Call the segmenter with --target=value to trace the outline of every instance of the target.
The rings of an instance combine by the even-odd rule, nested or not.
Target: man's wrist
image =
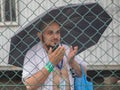
[[[74,58],[70,58],[69,60],[68,58],[68,63],[71,64],[73,63]]]
[[[45,68],[49,73],[53,71],[54,67],[54,65],[49,61],[48,61],[45,66]]]

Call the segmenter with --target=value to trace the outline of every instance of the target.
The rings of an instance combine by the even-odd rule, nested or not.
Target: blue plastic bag
[[[93,90],[93,83],[88,81],[87,80],[84,70],[82,66],[83,65],[80,65],[82,74],[81,77],[76,77],[78,76],[74,77],[74,90]]]

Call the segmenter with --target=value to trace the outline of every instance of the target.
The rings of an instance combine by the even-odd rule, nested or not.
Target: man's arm
[[[74,59],[70,62],[69,63],[70,67],[75,70],[75,73],[80,76],[81,76],[82,73],[81,70],[80,66]],[[87,71],[85,66],[83,66],[85,74]]]
[[[26,85],[27,90],[36,90],[37,88],[42,86],[48,77],[50,73],[48,69],[47,71],[48,66],[47,68],[43,67],[43,68],[28,78],[24,80],[24,84]],[[51,47],[48,53],[49,62],[52,64],[54,65],[52,66],[55,66],[61,61],[63,57],[65,52],[65,48],[62,46],[58,47],[53,53]]]
[[[36,90],[37,88],[42,86],[45,81],[48,77],[50,73],[48,72],[46,68],[43,67],[42,69],[30,77],[26,79],[24,83],[26,86],[27,90]]]
[[[79,74],[77,75],[81,76],[81,70],[80,66],[74,59],[75,56],[78,49],[77,45],[76,47],[72,47],[71,45],[70,50],[67,57],[68,61],[69,64],[71,68],[75,70],[76,74]],[[84,66],[83,65],[84,69],[85,74],[86,72],[86,67]]]

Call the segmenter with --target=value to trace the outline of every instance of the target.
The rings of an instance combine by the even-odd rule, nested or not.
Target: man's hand
[[[63,59],[65,53],[65,49],[64,46],[60,46],[54,51],[52,51],[52,48],[49,49],[48,54],[49,59],[51,63],[55,66]]]
[[[70,50],[68,54],[68,62],[72,69],[74,69],[76,74],[79,76],[81,76],[81,72],[80,65],[76,62],[74,58],[77,52],[78,48],[78,46],[72,47],[71,45]],[[86,72],[86,71],[85,70],[85,72]]]
[[[73,47],[71,46],[70,45],[70,50],[67,57],[68,57],[68,61],[69,63],[73,60],[75,55],[76,55],[78,48],[78,46]]]

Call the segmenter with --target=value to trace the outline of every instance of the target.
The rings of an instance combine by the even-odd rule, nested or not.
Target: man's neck
[[[43,43],[42,42],[43,46],[43,47],[48,54],[49,49],[51,48],[49,47],[53,48],[53,46],[47,45]]]
[[[48,54],[48,52],[49,50],[46,45],[43,45],[43,47]]]

